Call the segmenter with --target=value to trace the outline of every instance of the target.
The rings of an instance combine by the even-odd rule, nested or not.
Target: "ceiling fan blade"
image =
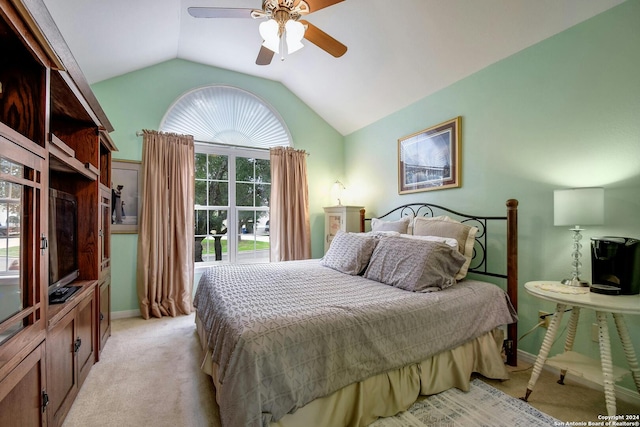
[[[335,57],[340,57],[347,51],[347,47],[317,27],[305,20],[298,21],[307,27],[303,37]]]
[[[262,45],[255,63],[258,65],[269,65],[271,62],[274,55],[273,51],[263,46]]]
[[[188,7],[188,13],[192,16],[196,18],[251,18],[251,13],[254,9],[240,8],[228,8],[206,7]]]
[[[305,0],[309,7],[309,13],[315,12],[316,11],[333,5],[341,2],[345,0]]]

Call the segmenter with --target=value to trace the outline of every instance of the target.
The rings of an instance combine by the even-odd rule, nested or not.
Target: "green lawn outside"
[[[11,257],[19,257],[20,251],[20,246],[12,246],[8,248],[8,256]],[[0,256],[7,256],[7,250],[3,248],[4,249],[0,249]]]
[[[244,240],[240,240],[238,246],[238,251],[241,252],[246,251],[261,250],[265,250],[270,248],[269,242],[262,241]],[[214,239],[212,238],[202,240],[203,254],[215,254],[214,243]],[[227,253],[227,240],[221,240],[222,253]],[[208,252],[206,244],[208,241],[209,243]]]

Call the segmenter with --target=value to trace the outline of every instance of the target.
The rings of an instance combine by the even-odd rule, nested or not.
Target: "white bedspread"
[[[350,276],[321,266],[317,260],[253,265],[225,265],[209,268],[200,281],[195,298],[198,315],[207,331],[213,361],[219,365],[221,389],[217,390],[222,425],[226,427],[267,425],[313,400],[368,377],[420,361],[479,336],[498,326],[516,321],[516,315],[504,292],[493,284],[466,280],[440,292],[426,293],[413,293],[356,276]]]

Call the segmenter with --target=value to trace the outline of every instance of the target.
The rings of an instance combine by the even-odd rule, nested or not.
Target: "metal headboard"
[[[478,274],[507,279],[507,293],[513,305],[517,310],[518,292],[518,285],[517,281],[518,271],[517,218],[518,201],[514,198],[506,201],[507,211],[506,216],[484,216],[465,214],[439,205],[428,203],[412,203],[399,206],[382,215],[377,216],[377,218],[390,218],[394,215],[401,218],[407,216],[420,217],[431,217],[448,214],[455,215],[455,219],[467,225],[478,227],[473,256],[469,271]],[[506,272],[488,271],[489,248],[488,243],[488,223],[504,221],[506,226]],[[517,362],[517,323],[508,325],[507,364],[514,366]],[[365,222],[372,219],[365,217],[365,212],[363,208],[360,212],[360,231],[365,232]]]
[[[508,277],[507,272],[492,272],[488,270],[488,264],[489,250],[487,242],[488,234],[488,224],[492,221],[507,221],[507,216],[479,216],[462,213],[456,211],[439,205],[427,203],[412,203],[399,206],[384,214],[376,217],[381,219],[393,217],[397,216],[401,218],[408,216],[413,218],[418,217],[435,217],[440,215],[451,214],[456,216],[455,220],[467,225],[476,227],[478,230],[475,237],[476,242],[471,263],[469,267],[469,272],[506,279]],[[363,221],[371,221],[371,218],[362,218]]]

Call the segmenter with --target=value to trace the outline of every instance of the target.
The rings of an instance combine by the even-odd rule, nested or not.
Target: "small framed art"
[[[112,233],[132,233],[134,234],[138,232],[139,216],[141,205],[141,188],[142,184],[141,167],[141,163],[137,161],[123,161],[113,161],[112,166],[111,213],[111,229]]]
[[[398,190],[400,194],[460,187],[460,129],[461,117],[455,118],[401,138],[398,141],[398,165],[399,181]]]

